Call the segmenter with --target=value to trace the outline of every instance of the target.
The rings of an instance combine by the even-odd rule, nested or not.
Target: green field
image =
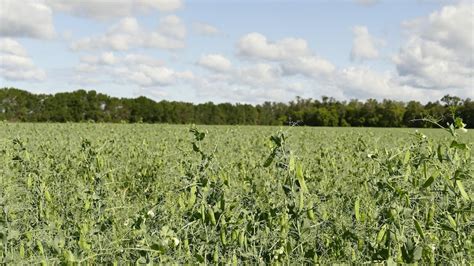
[[[392,262],[451,264],[468,264],[474,260],[473,155],[474,132],[460,133],[457,138],[440,129],[405,129],[226,126],[197,126],[197,131],[190,132],[191,126],[134,124],[32,124],[0,123],[0,207],[0,264],[28,264],[42,262],[48,264],[83,262],[88,264],[125,263],[153,264],[168,263],[254,264],[261,263],[286,264]]]

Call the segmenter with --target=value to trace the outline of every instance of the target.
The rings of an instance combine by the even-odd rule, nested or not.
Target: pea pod
[[[20,253],[20,258],[24,258],[25,256],[25,250],[23,242],[20,243],[19,255]]]
[[[313,208],[313,204],[312,200],[310,200],[308,206],[308,208],[306,212],[308,218],[313,221],[315,220],[315,216]]]
[[[189,257],[191,254],[189,246],[189,241],[187,237],[184,239],[184,248],[186,252],[186,253]]]
[[[381,228],[377,235],[377,236],[376,240],[378,244],[381,244],[386,233],[387,228],[387,224],[384,224]]]
[[[52,198],[51,195],[47,189],[45,189],[44,193],[46,201],[50,203],[52,202]]]
[[[205,223],[206,217],[205,207],[204,204],[201,204],[201,205],[200,209],[202,222]]]
[[[304,196],[303,191],[300,191],[299,196],[299,210],[300,212],[303,211],[304,207]]]
[[[214,212],[212,208],[210,207],[208,207],[207,212],[209,219],[212,225],[216,225],[217,224]]]
[[[457,228],[457,224],[455,220],[451,217],[452,216],[448,214],[446,215],[450,224],[452,228],[452,229],[456,229]]]
[[[312,208],[311,208],[307,210],[307,216],[310,220],[314,221],[316,218],[314,212]]]
[[[188,200],[188,207],[190,208],[195,204],[196,198],[196,187],[197,186],[193,185],[190,190],[190,194]]]
[[[421,226],[417,220],[415,218],[414,220],[415,228],[418,233],[423,240],[425,238],[423,230],[421,227]]]
[[[222,245],[224,245],[224,247],[227,243],[227,241],[225,231],[224,229],[221,229],[220,233],[220,237]]]
[[[297,163],[296,166],[296,176],[298,181],[300,185],[300,189],[304,192],[308,192],[308,189],[305,182],[303,170],[302,165],[301,163]]]
[[[232,241],[236,241],[238,237],[238,232],[237,230],[233,230],[231,234],[231,239]]]
[[[44,249],[41,241],[39,240],[36,241],[36,242],[38,250],[41,255],[44,255]]]
[[[360,222],[361,221],[360,208],[360,200],[361,199],[357,198],[354,204],[354,210],[356,221]]]
[[[232,258],[232,265],[234,266],[238,266],[238,261],[237,257],[235,253],[233,253]]]
[[[217,246],[216,245],[213,255],[213,262],[217,264],[219,260],[219,251]]]
[[[432,205],[429,210],[428,213],[427,217],[426,226],[429,226],[433,224],[435,212],[435,207],[436,206]]]
[[[239,246],[242,248],[246,247],[245,246],[245,231],[243,230],[241,230],[239,234],[239,240],[238,238]]]

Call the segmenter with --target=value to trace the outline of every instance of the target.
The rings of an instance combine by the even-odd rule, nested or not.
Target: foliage
[[[389,100],[377,101],[372,99],[362,102],[355,100],[339,102],[334,99],[323,96],[321,101],[317,100],[297,98],[287,104],[283,103],[266,102],[258,105],[222,103],[216,104],[211,102],[199,104],[163,101],[157,102],[142,96],[134,99],[119,99],[95,92],[80,90],[68,93],[58,93],[54,95],[35,95],[21,90],[10,88],[2,88],[0,92],[0,120],[31,122],[105,122],[155,123],[227,125],[290,125],[294,124],[311,126],[396,127],[432,127],[432,124],[421,119],[429,117],[439,119],[443,124],[449,121],[454,106],[457,117],[462,117],[468,126],[474,126],[474,103],[470,98],[463,100],[454,96],[445,95],[440,101],[428,103],[424,105],[414,100],[407,103]]]
[[[137,264],[290,264],[379,263],[468,264],[473,261],[473,167],[472,132],[460,133],[465,127],[463,120],[456,119],[447,126],[448,134],[441,130],[425,129],[414,133],[408,129],[306,128],[296,127],[278,129],[274,127],[182,126],[135,124],[50,124],[2,123],[0,127],[0,178],[0,264],[122,264],[127,262]]]

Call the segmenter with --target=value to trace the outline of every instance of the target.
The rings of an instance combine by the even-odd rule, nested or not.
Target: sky
[[[35,93],[55,93],[81,89],[92,90],[118,97],[132,97],[145,96],[155,100],[173,100],[199,103],[207,101],[257,104],[267,101],[287,102],[298,97],[318,99],[327,96],[342,100],[375,98],[379,99],[434,101],[447,94],[455,95],[463,98],[474,98],[474,1],[398,0],[240,0],[0,0],[0,87],[15,87]]]

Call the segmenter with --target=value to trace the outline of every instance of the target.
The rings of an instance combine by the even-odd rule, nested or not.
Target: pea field
[[[154,125],[150,124],[96,124],[92,123],[38,124],[2,122],[0,126],[0,264],[88,265],[105,264],[192,264],[249,265],[262,264],[303,265],[345,263],[358,264],[367,263],[469,264],[474,261],[473,155],[474,131],[463,132],[462,123],[443,129],[316,128],[306,127]]]

